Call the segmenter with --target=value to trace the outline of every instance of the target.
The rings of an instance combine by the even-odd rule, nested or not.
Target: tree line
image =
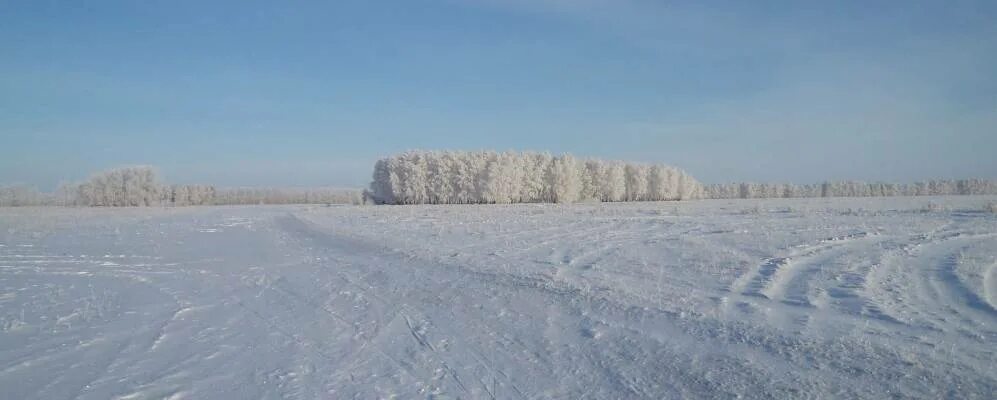
[[[223,188],[218,190],[214,197],[213,204],[236,205],[265,204],[360,204],[363,200],[361,190],[330,187],[294,188],[271,188],[245,187],[243,188]]]
[[[84,182],[62,185],[53,193],[43,193],[32,187],[23,185],[0,187],[0,206],[74,206],[107,207],[177,206],[259,204],[359,204],[362,200],[362,194],[359,190],[336,188],[217,188],[211,185],[165,184],[161,182],[155,168],[147,166],[131,166],[111,169],[93,175]]]
[[[746,183],[708,184],[703,186],[703,197],[713,199],[783,198],[834,197],[874,197],[952,195],[990,195],[997,194],[997,181],[978,179],[963,179],[959,180],[930,180],[906,184],[900,183],[870,183],[855,181],[844,181],[797,185],[796,184]]]
[[[440,151],[409,151],[378,160],[374,165],[373,180],[364,196],[368,201],[378,204],[492,204],[515,203],[571,203],[579,201],[601,201],[605,202],[679,200],[699,198],[702,187],[700,183],[683,171],[666,165],[652,165],[593,159],[579,159],[569,154],[555,156],[546,152]]]
[[[363,191],[339,188],[219,188],[209,185],[163,184],[153,166],[120,167],[95,174],[84,182],[60,185],[56,192],[46,193],[26,185],[0,186],[0,207],[23,206],[93,206],[97,207],[280,204],[455,204],[601,201],[605,202],[679,200],[702,198],[718,199],[958,195],[997,195],[997,181],[981,179],[931,180],[905,184],[846,181],[811,184],[737,183],[703,185],[684,172],[673,167],[591,159],[578,159],[568,154],[558,156],[536,152],[502,152],[410,151],[376,161],[370,189]]]
[[[11,185],[9,186],[0,186],[0,207],[34,206],[35,205],[47,205],[50,201],[49,196],[40,192],[35,188],[27,185]]]

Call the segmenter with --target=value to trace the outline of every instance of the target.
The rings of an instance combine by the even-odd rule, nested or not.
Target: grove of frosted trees
[[[76,191],[76,201],[79,205],[92,206],[109,206],[113,207],[130,206],[149,206],[161,204],[163,190],[155,170],[151,167],[145,166],[137,166],[112,169],[94,175],[87,181],[77,186]]]
[[[132,166],[107,170],[93,175],[85,182],[74,185],[62,185],[55,195],[55,204],[100,207],[125,207],[171,205],[184,206],[213,204],[215,188],[205,185],[162,185],[155,168],[147,166]]]
[[[580,201],[649,201],[694,199],[700,197],[701,185],[684,171],[664,165],[650,165],[591,159],[579,159],[568,154],[554,156],[549,153],[524,152],[460,151],[410,151],[378,160],[375,164],[370,190],[366,192],[367,199],[378,204],[487,204],[552,202],[557,203],[570,203]]]

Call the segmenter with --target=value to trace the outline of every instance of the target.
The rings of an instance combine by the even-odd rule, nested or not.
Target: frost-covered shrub
[[[549,202],[570,203],[578,201],[677,200],[696,198],[702,194],[701,185],[686,173],[673,167],[577,159],[569,154],[554,156],[548,153],[498,153],[489,151],[465,152],[410,151],[376,161],[372,180],[366,197],[378,204],[442,204]],[[654,187],[655,195],[649,195],[648,187]]]

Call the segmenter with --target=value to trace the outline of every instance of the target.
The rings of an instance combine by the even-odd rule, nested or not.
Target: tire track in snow
[[[916,235],[897,247],[896,251],[888,252],[884,257],[882,265],[874,272],[870,287],[864,292],[871,298],[887,313],[913,326],[929,329],[936,335],[957,329],[977,337],[997,337],[992,327],[997,321],[994,311],[987,302],[964,285],[956,270],[960,255],[965,250],[994,239],[997,235],[989,234],[972,234],[950,230],[935,234]]]
[[[992,309],[997,309],[997,263],[991,263],[987,268],[984,274],[984,279],[983,286],[985,299],[989,304]]]
[[[869,260],[861,260],[866,266],[856,267],[849,258],[851,254],[868,254],[863,249],[889,241],[889,237],[861,232],[819,239],[815,244],[798,245],[795,250],[784,256],[768,258],[735,280],[721,297],[721,309],[726,316],[738,318],[750,318],[754,314],[764,311],[773,325],[794,331],[810,328],[813,323],[820,323],[813,329],[840,328],[850,326],[898,322],[886,314],[871,300],[860,296],[866,285],[866,273],[873,269]],[[843,326],[835,321],[848,323]],[[843,276],[846,283],[840,284]]]
[[[964,284],[956,271],[961,262],[960,255],[963,249],[968,248],[967,246],[949,254],[943,258],[937,268],[938,274],[938,282],[944,285],[942,289],[947,295],[957,303],[964,304],[982,313],[997,317],[997,311],[986,301],[975,293]]]
[[[785,256],[768,258],[754,268],[735,280],[727,291],[732,293],[772,300],[781,298],[787,291],[787,285],[794,281],[794,277],[801,272],[800,268],[830,250],[835,250],[857,239],[868,237],[867,233],[862,233],[847,235],[820,240],[816,245],[803,245],[797,250]],[[787,302],[791,304],[810,305],[806,298],[798,299],[794,298]]]

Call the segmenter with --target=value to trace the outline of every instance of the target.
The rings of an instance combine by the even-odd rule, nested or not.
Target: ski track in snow
[[[831,199],[556,205],[347,207],[212,207],[162,210],[0,209],[0,397],[21,399],[260,398],[264,399],[397,398],[542,399],[551,398],[793,398],[840,397],[989,398],[997,387],[997,275],[997,215],[973,211],[986,198]],[[924,212],[927,200],[946,207]]]

